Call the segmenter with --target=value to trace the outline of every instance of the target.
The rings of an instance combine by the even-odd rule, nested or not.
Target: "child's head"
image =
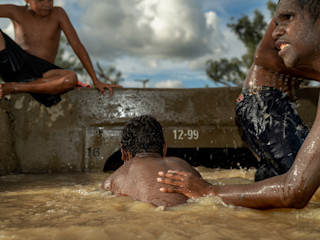
[[[283,2],[288,1],[293,4],[297,4],[301,9],[303,11],[305,11],[310,14],[310,15],[313,19],[315,21],[317,20],[320,14],[320,0],[279,0],[278,3],[278,5]]]
[[[318,72],[320,65],[320,33],[319,14],[320,0],[279,0],[275,16],[275,22],[277,26],[274,30],[272,35],[278,49],[278,53],[287,67],[294,67],[298,65],[310,65]]]
[[[156,119],[149,115],[143,115],[138,117],[133,118],[122,131],[121,140],[122,147],[125,151],[130,153],[134,157],[138,153],[158,153],[163,155],[164,142],[164,138],[162,128],[160,124]]]
[[[53,7],[54,1],[52,0],[25,0],[27,7],[36,14],[44,17],[45,16],[49,15]]]

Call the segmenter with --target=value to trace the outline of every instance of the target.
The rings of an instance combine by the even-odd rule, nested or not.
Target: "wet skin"
[[[300,6],[287,0],[279,1],[277,8],[277,12],[275,16],[275,21],[276,27],[272,35],[273,38],[276,42],[276,46],[278,50],[278,55],[283,59],[284,63],[287,67],[294,67],[300,64],[309,65],[314,69],[318,71],[320,63],[318,62],[319,56],[319,46],[320,32],[319,19],[315,20],[306,9],[307,5],[303,11]]]
[[[184,171],[171,170],[167,172],[163,171],[158,172],[157,182],[168,184],[159,190],[163,192],[173,192],[182,193],[189,197],[196,198],[204,196],[220,196],[225,203],[240,206],[259,209],[278,208],[302,208],[307,205],[311,197],[320,185],[320,100],[319,98],[317,113],[315,121],[306,139],[300,149],[291,168],[287,173],[267,179],[262,181],[244,185],[214,186],[200,178],[196,178],[191,174]],[[318,71],[320,62],[320,52],[319,47],[314,46],[315,40],[319,40],[320,26],[319,17],[315,24],[310,24],[310,16],[305,14],[301,16],[302,13],[300,9],[293,5],[291,0],[281,0],[274,18],[270,24],[266,33],[257,50],[253,65],[246,79],[245,86],[255,85],[258,86],[269,86],[269,79],[277,77],[273,76],[271,71],[292,76],[292,79],[299,77],[320,80]],[[289,93],[294,89],[299,88],[299,83],[292,83],[289,87],[280,81],[276,87]],[[306,39],[306,34],[311,39]],[[295,68],[285,68],[293,66]],[[284,43],[289,45],[280,45]],[[310,47],[313,48],[313,53]],[[309,43],[310,45],[304,46]]]
[[[29,4],[29,8],[8,4],[0,5],[0,17],[8,18],[12,21],[14,28],[15,40],[25,51],[49,62],[53,63],[57,54],[61,33],[62,30],[71,46],[90,76],[96,88],[105,95],[105,89],[109,90],[112,97],[113,88],[122,87],[118,85],[111,85],[100,82],[97,77],[88,54],[81,42],[65,11],[60,7],[53,7],[53,0],[25,0]],[[0,100],[5,94],[24,92],[38,93],[57,94],[64,92],[75,87],[78,81],[76,74],[72,71],[68,70],[50,70],[44,74],[42,78],[30,83],[19,83],[13,82],[4,84],[0,84]],[[0,51],[5,48],[3,36],[0,33]]]
[[[273,34],[277,27],[275,22],[275,18],[273,18],[269,25],[263,38],[257,48],[255,55],[254,62],[251,68],[248,73],[244,83],[244,87],[259,86],[267,86],[277,88],[291,96],[293,95],[295,91],[299,89],[300,85],[304,79],[320,80],[320,73],[313,68],[310,64],[304,63],[298,63],[294,68],[290,68],[286,67],[281,57],[279,57],[278,50],[276,46],[276,42],[273,38]]]
[[[159,170],[166,171],[172,168],[176,168],[190,172],[194,174],[195,178],[200,178],[200,174],[186,162],[180,158],[170,157],[163,157],[159,154],[155,153],[144,153],[142,154],[137,154],[136,157],[128,159],[126,162],[111,175],[107,178],[103,184],[103,189],[112,191],[116,196],[129,196],[137,200],[150,203],[156,206],[163,206],[167,207],[187,202],[188,198],[182,194],[174,193],[176,194],[169,194],[160,192],[159,189],[164,185],[154,180],[157,176]]]
[[[182,193],[191,198],[196,198],[206,196],[220,196],[225,203],[240,206],[259,209],[278,208],[301,208],[305,207],[314,193],[320,185],[320,137],[320,103],[319,101],[317,114],[315,122],[308,136],[304,142],[291,168],[287,173],[258,182],[250,184],[238,185],[214,186],[190,173],[183,171],[170,171],[166,172],[160,171],[157,181],[161,183],[165,183],[171,185],[159,189],[163,192],[173,192]]]

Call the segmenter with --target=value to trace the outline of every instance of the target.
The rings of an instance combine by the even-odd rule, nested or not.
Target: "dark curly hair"
[[[291,2],[294,3],[298,4],[301,9],[306,11],[309,12],[310,16],[313,18],[314,22],[317,20],[320,14],[320,0],[295,0]],[[281,3],[281,0],[279,0],[278,3],[278,5],[280,1]]]
[[[150,115],[143,115],[134,118],[129,122],[123,130],[121,136],[121,140],[122,148],[126,151],[130,153],[134,157],[138,153],[142,153],[149,152],[163,154],[164,137],[163,134],[162,127],[158,121]]]

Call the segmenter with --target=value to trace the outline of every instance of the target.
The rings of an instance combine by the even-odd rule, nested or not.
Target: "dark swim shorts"
[[[25,51],[9,37],[0,30],[5,40],[6,45],[6,49],[0,51],[0,74],[2,78],[6,82],[19,82],[24,83],[31,82],[42,77],[43,73],[53,69],[61,69],[61,68],[51,63],[30,54]],[[60,95],[53,95],[45,94],[31,93],[32,96],[38,101],[43,104],[47,107],[49,107],[61,101]]]
[[[239,123],[243,130],[243,138],[246,142],[260,159],[258,168],[255,177],[255,181],[259,181],[274,176],[282,174],[288,171],[293,163],[296,156],[309,131],[297,113],[295,103],[290,101],[289,97],[278,89],[267,87],[256,87],[254,88],[244,88],[237,101],[236,112]]]

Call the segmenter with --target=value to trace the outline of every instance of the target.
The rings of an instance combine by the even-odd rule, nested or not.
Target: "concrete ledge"
[[[234,110],[237,98],[241,90],[240,88],[176,89],[121,89],[116,90],[113,97],[104,96],[94,89],[78,88],[62,95],[62,102],[50,108],[45,107],[36,101],[28,94],[20,94],[12,95],[10,100],[1,100],[1,108],[7,111],[0,110],[1,125],[0,130],[0,144],[4,146],[0,151],[0,173],[5,174],[16,169],[19,162],[21,172],[30,173],[85,171],[102,171],[103,167],[110,157],[119,150],[120,133],[125,124],[133,117],[143,114],[150,114],[157,118],[164,128],[164,134],[170,148],[236,148],[247,147],[241,139],[241,130],[237,127]],[[298,94],[301,114],[305,122],[311,127],[314,119],[319,89],[314,88],[302,89]]]
[[[5,108],[0,107],[0,161],[0,175],[5,175],[18,169],[19,164],[15,156],[14,143],[13,135],[12,122],[10,121],[8,112],[3,109]]]

